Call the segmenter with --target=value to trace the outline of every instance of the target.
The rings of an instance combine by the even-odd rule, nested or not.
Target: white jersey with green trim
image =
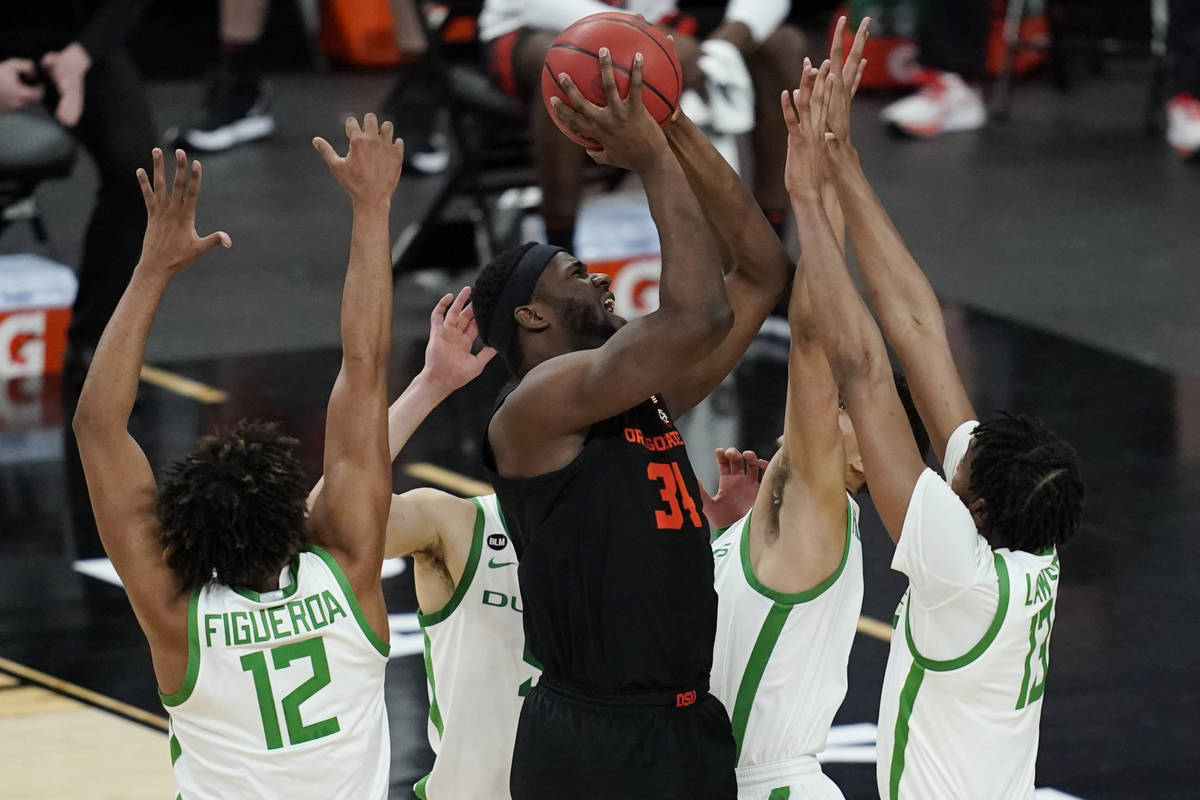
[[[471,548],[463,573],[451,598],[439,612],[418,615],[425,637],[425,657],[430,703],[428,736],[436,757],[432,771],[413,788],[419,799],[440,800],[509,798],[509,773],[521,704],[540,671],[526,652],[515,548],[506,531],[495,495],[472,498],[477,508]]]
[[[1042,700],[1049,663],[1049,640],[1054,620],[1059,578],[1059,558],[1054,550],[1039,554],[1000,548],[993,550],[976,530],[971,513],[940,476],[925,469],[914,488],[892,566],[910,576],[910,584],[897,609],[880,705],[877,757],[877,784],[883,800],[1027,800],[1033,797]],[[947,448],[946,474],[953,476],[968,447],[974,426],[972,421],[954,433]]]
[[[775,591],[763,585],[754,574],[749,555],[750,513],[724,531],[713,543],[718,615],[710,691],[724,703],[730,715],[738,754],[737,769],[739,800],[760,800],[783,796],[818,799],[843,797],[834,783],[822,774],[815,755],[824,750],[833,719],[847,692],[847,665],[863,599],[863,568],[857,504],[848,497],[845,549],[841,563],[833,574],[809,591],[789,594]]]
[[[188,662],[185,682],[177,694],[161,697],[170,717],[170,747],[178,796],[184,800],[280,797],[322,797],[387,798],[391,755],[383,689],[389,646],[370,628],[341,568],[328,553],[316,547],[298,554],[280,577],[281,590],[261,594],[217,585],[193,591],[188,610]]]

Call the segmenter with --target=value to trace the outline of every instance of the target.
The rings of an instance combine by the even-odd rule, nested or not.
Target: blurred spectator
[[[261,41],[271,0],[220,0],[220,61],[215,75],[210,81],[205,98],[202,119],[194,126],[185,131],[182,138],[186,148],[208,152],[227,150],[239,144],[268,136],[274,131],[275,123],[261,70]]]
[[[140,252],[146,220],[143,199],[134,173],[139,166],[150,167],[150,153],[157,140],[145,88],[123,44],[149,0],[44,0],[0,2],[0,108],[11,111],[42,101],[92,156],[100,176],[94,209],[86,233],[64,369],[64,401],[70,415],[99,337],[124,290]]]
[[[618,10],[641,15],[672,33],[683,72],[685,89],[703,91],[708,78],[700,62],[703,55],[709,64],[726,64],[749,72],[755,91],[751,119],[755,157],[753,186],[759,203],[778,231],[782,227],[789,205],[782,179],[787,137],[778,109],[778,93],[783,87],[796,85],[801,75],[804,39],[796,28],[782,24],[791,7],[789,0],[732,0],[725,4],[723,19],[711,34],[699,40],[695,19],[679,12],[674,0],[627,0],[618,7],[598,0],[485,0],[479,21],[481,39],[488,47],[492,75],[504,91],[528,103],[538,181],[543,193],[542,210],[549,242],[569,249],[573,247],[575,220],[580,200],[583,159],[582,149],[558,131],[540,99],[540,79],[543,61],[556,35],[580,18],[595,13]]]
[[[895,129],[910,136],[931,137],[944,133],[978,129],[987,123],[987,113],[979,84],[985,72],[992,0],[927,0],[919,5],[917,34],[919,70],[915,78],[921,87],[916,93],[884,107],[881,117]]]
[[[1168,33],[1168,52],[1172,65],[1173,96],[1167,105],[1167,140],[1182,158],[1191,158],[1200,152],[1200,3],[1195,0],[1171,0]]]

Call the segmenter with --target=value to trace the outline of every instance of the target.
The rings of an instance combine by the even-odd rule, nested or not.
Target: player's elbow
[[[702,337],[704,346],[714,346],[724,340],[733,328],[735,317],[735,313],[723,296],[719,301],[708,304],[699,310],[697,322],[698,335]]]
[[[870,378],[885,371],[890,375],[891,367],[885,350],[868,339],[849,336],[843,336],[836,340],[830,356],[830,364],[839,385],[844,386],[849,383]]]

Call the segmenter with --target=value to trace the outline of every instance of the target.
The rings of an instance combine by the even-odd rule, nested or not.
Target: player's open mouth
[[[608,293],[602,301],[602,305],[606,312],[613,313],[615,310],[615,299],[612,293]]]

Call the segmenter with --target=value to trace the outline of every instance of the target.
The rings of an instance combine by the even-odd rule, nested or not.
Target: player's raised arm
[[[479,375],[496,352],[488,346],[473,355],[471,346],[479,334],[469,302],[470,290],[467,286],[456,295],[448,294],[441,298],[431,313],[430,332],[423,368],[388,409],[389,458],[394,462],[417,428],[444,399]],[[433,489],[418,489],[392,496],[388,518],[384,558],[406,556],[426,549],[436,542],[438,533],[449,520],[441,520],[435,512],[447,508],[444,494]],[[309,494],[307,505],[312,510],[326,482],[323,476]],[[473,516],[474,509],[467,503],[464,510]]]
[[[391,199],[400,176],[403,159],[403,141],[394,139],[390,121],[380,126],[373,114],[366,114],[361,128],[353,117],[346,119],[349,153],[341,158],[324,139],[314,139],[314,145],[353,202],[353,228],[341,309],[342,364],[328,404],[324,456],[324,486],[311,511],[311,537],[315,543],[329,550],[344,570],[373,628],[383,637],[388,632],[380,582],[380,569],[391,490],[387,419],[387,368],[390,351],[393,291],[390,256],[389,215]]]
[[[157,637],[172,634],[185,635],[186,588],[165,562],[155,514],[156,484],[149,462],[127,429],[136,394],[147,337],[155,314],[170,278],[217,245],[231,246],[230,236],[222,231],[199,238],[193,221],[202,178],[199,161],[188,165],[183,151],[176,151],[176,170],[172,190],[168,192],[162,150],[153,150],[153,181],[140,168],[137,173],[147,208],[147,224],[142,253],[128,285],[101,338],[79,398],[73,426],[97,524],[105,551],[122,579],[135,612],[153,647]]]
[[[728,301],[734,316],[734,323],[728,335],[706,358],[665,385],[662,390],[669,406],[676,415],[682,415],[705,397],[722,381],[743,355],[769,313],[786,291],[792,272],[791,261],[757,202],[733,169],[694,123],[682,114],[666,128],[667,139],[681,166],[709,224],[709,229],[720,251]]]
[[[836,144],[828,150],[829,173],[836,186],[870,299],[886,337],[904,368],[918,410],[928,430],[939,461],[943,460],[949,437],[961,424],[976,417],[949,348],[942,312],[933,290],[868,181],[849,136],[848,115],[844,113],[852,88],[843,77],[841,90],[831,100],[831,128]],[[865,41],[865,20],[855,41],[855,49],[861,54],[860,39]],[[835,36],[832,57],[838,64],[841,37]]]
[[[662,268],[659,310],[620,327],[603,345],[555,357],[532,369],[494,418],[507,436],[538,441],[576,432],[643,401],[701,360],[726,336],[732,323],[719,258],[702,211],[663,133],[642,104],[642,56],[635,57],[627,100],[620,97],[616,86],[610,54],[602,47],[600,64],[608,105],[599,108],[585,99],[565,74],[557,77],[572,106],[553,100],[556,115],[566,127],[601,144],[604,149],[588,151],[594,160],[634,170],[643,182],[662,245]],[[539,324],[528,305],[516,308],[517,322],[535,331]],[[595,283],[579,263],[579,279]],[[564,279],[570,279],[571,262],[563,262]],[[556,387],[550,393],[540,388],[549,382]]]
[[[924,466],[896,389],[883,340],[876,325],[852,281],[822,205],[820,190],[825,147],[837,145],[836,141],[825,143],[827,100],[842,81],[840,70],[831,73],[829,61],[818,72],[807,65],[801,88],[781,97],[782,110],[790,132],[786,181],[797,221],[804,258],[804,276],[814,334],[823,343],[826,355],[854,423],[867,478],[875,504],[892,539],[898,541],[911,492]]]

